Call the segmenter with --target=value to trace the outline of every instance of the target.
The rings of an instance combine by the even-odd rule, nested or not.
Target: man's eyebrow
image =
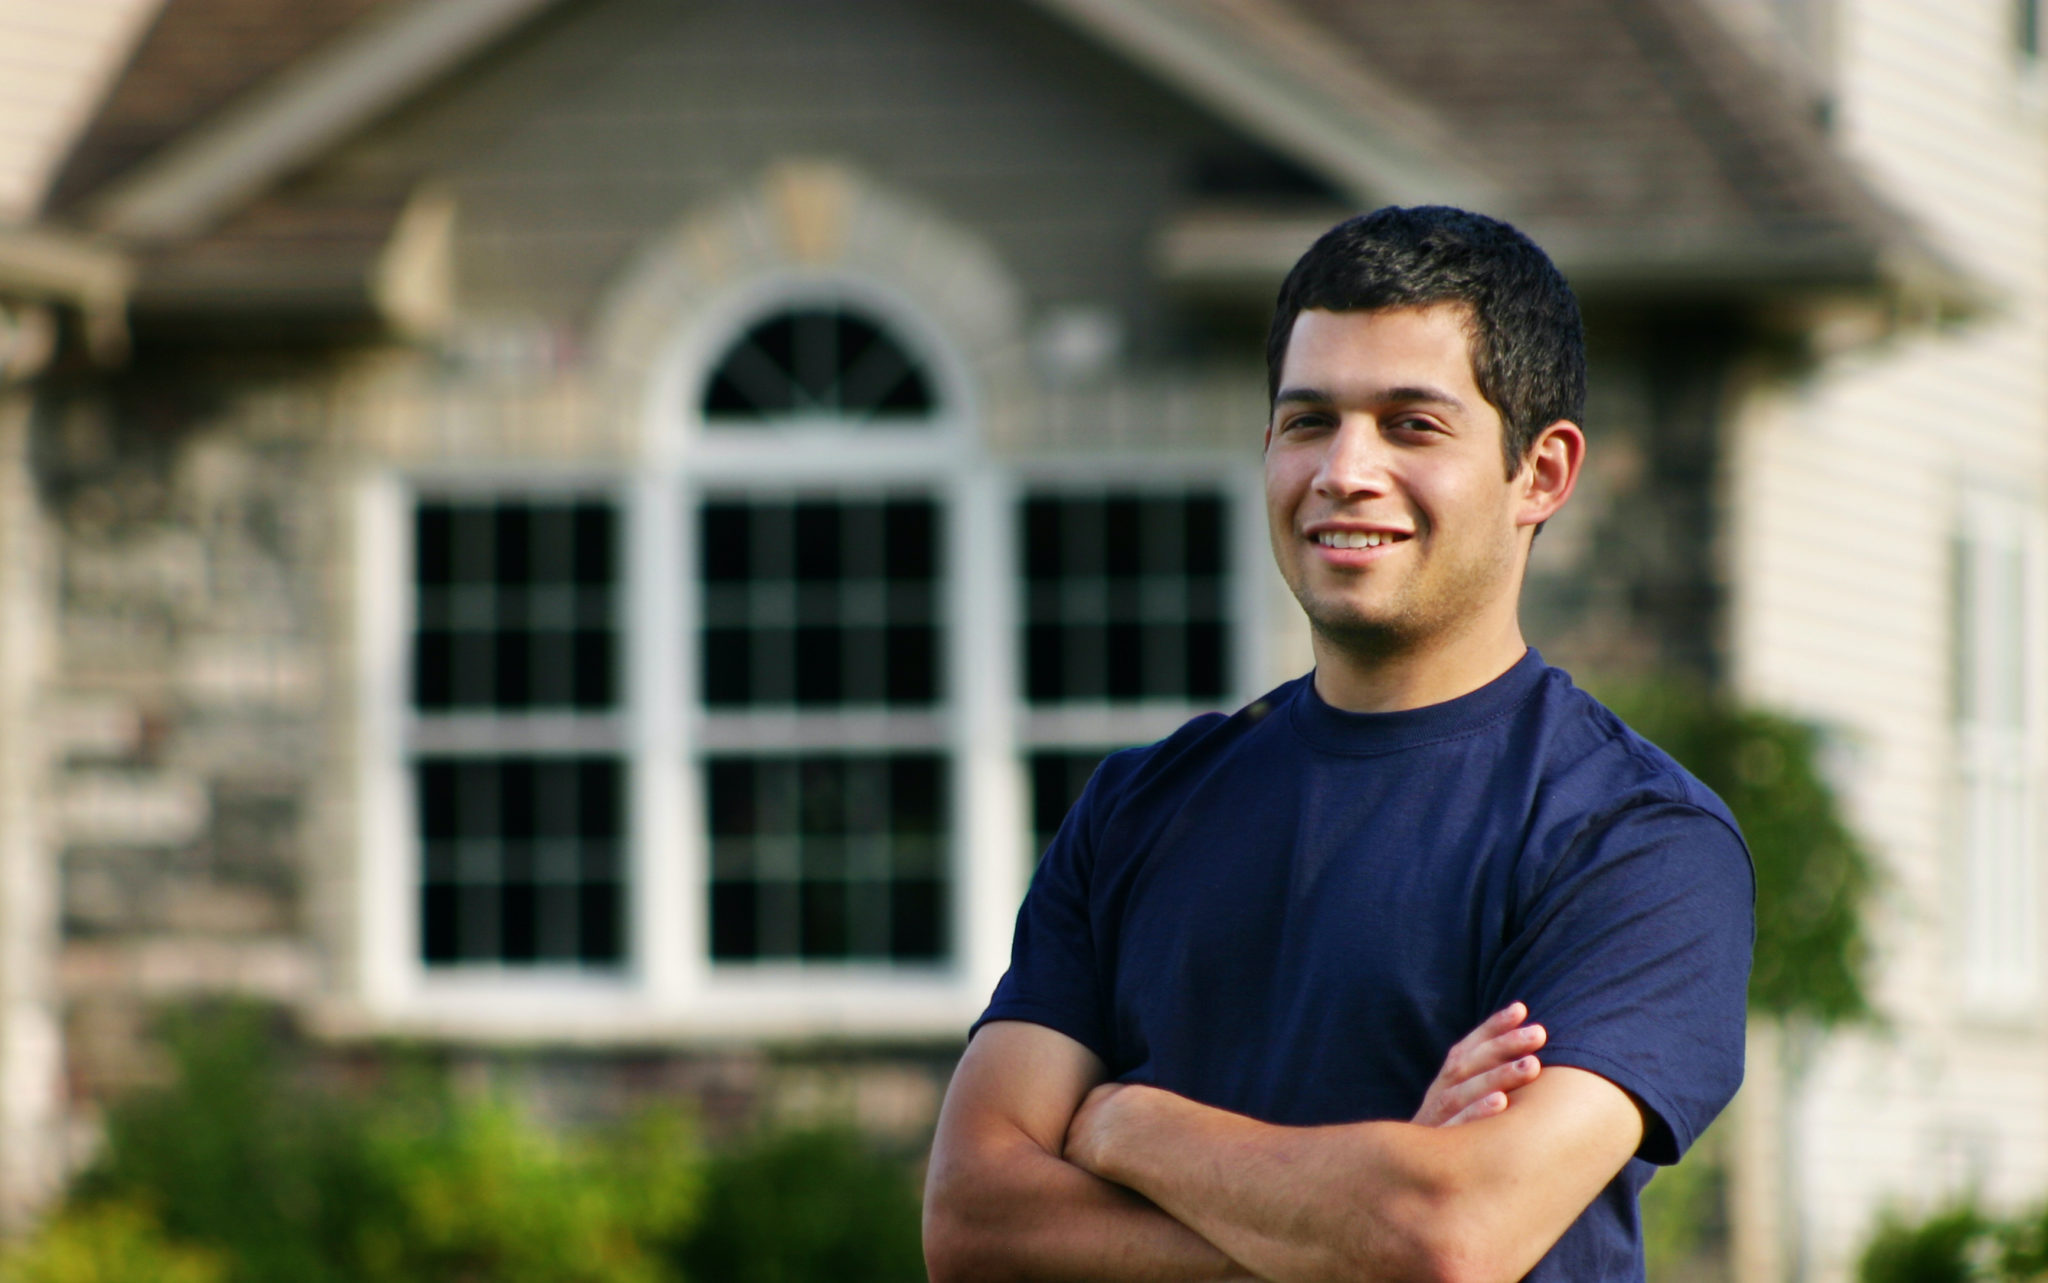
[[[1274,399],[1275,403],[1329,404],[1334,398],[1328,393],[1320,389],[1305,387],[1281,389]]]
[[[1446,390],[1423,385],[1393,387],[1379,390],[1369,397],[1369,403],[1376,405],[1409,405],[1418,404],[1437,405],[1449,408],[1463,408],[1465,402]],[[1282,388],[1274,400],[1276,405],[1288,403],[1318,405],[1334,404],[1337,399],[1332,393],[1322,389],[1310,387]]]

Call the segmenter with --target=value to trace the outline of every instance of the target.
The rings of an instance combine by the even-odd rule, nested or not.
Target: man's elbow
[[[971,1234],[958,1217],[936,1199],[928,1199],[923,1215],[922,1226],[923,1250],[929,1283],[960,1283],[977,1277],[980,1264]]]
[[[1502,1239],[1498,1227],[1465,1200],[1447,1192],[1413,1194],[1386,1204],[1380,1230],[1351,1277],[1399,1279],[1406,1283],[1513,1283],[1524,1276],[1533,1262]]]
[[[1001,1232],[987,1223],[986,1218],[972,1215],[943,1190],[928,1189],[922,1219],[922,1238],[927,1275],[930,1283],[1001,1283],[1005,1280],[1023,1278]]]

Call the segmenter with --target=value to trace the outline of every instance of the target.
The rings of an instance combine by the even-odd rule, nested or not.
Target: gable
[[[766,166],[787,157],[826,157],[870,174],[990,239],[1036,300],[1082,298],[1118,304],[1143,332],[1158,313],[1152,239],[1176,209],[1215,200],[1339,211],[1343,196],[1313,175],[1129,67],[1110,52],[1029,5],[959,7],[926,0],[878,0],[858,7],[793,0],[679,6],[659,0],[587,0],[562,7],[474,65],[385,119],[198,239],[167,252],[142,294],[143,306],[222,306],[326,290],[336,305],[363,306],[365,278],[409,193],[425,182],[448,192],[458,213],[452,251],[459,295],[477,311],[579,319],[636,248],[687,210],[754,181]]]
[[[555,82],[491,109],[515,114],[577,93],[624,103],[623,132],[647,136],[623,95],[638,66],[668,65],[680,111],[716,116],[719,103],[685,104],[691,91],[747,66],[772,76],[810,60],[832,71],[777,82],[777,101],[713,144],[710,154],[733,155],[808,119],[827,155],[847,131],[887,119],[900,152],[974,119],[1000,83],[953,73],[986,65],[941,31],[974,27],[1014,65],[1037,58],[1044,86],[1096,81],[1094,105],[1141,132],[1163,111],[1237,140],[1239,160],[1193,162],[1210,174],[1290,175],[1294,196],[1325,189],[1305,218],[1201,206],[1156,228],[1147,251],[1180,280],[1271,281],[1334,208],[1426,199],[1474,204],[1528,226],[1582,286],[1797,289],[1909,285],[1968,308],[1979,292],[1871,194],[1833,151],[1810,108],[1746,55],[1696,0],[1567,1],[1542,7],[1473,0],[1427,5],[1300,0],[1054,0],[963,6],[698,3],[641,15],[620,0],[339,0],[311,17],[281,0],[174,0],[66,168],[54,206],[110,229],[198,230],[218,243],[174,255],[163,297],[219,295],[218,278],[251,301],[271,298],[258,259],[301,260],[303,280],[322,278],[307,249],[335,219],[291,212],[336,162],[331,143],[470,91],[514,63],[537,66],[536,45],[576,44],[606,26],[643,31],[617,86]],[[403,198],[386,191],[331,244],[359,258],[389,229]],[[748,13],[775,14],[779,57],[747,52]],[[195,73],[179,51],[214,47],[216,30],[235,55]],[[929,65],[887,32],[921,26]],[[693,64],[692,49],[722,49],[735,38],[739,60]],[[923,87],[937,108],[909,121],[899,108]],[[1055,140],[1083,152],[1096,148],[1089,122]],[[860,78],[895,57],[913,78]],[[491,43],[525,23],[512,55]],[[588,65],[589,47],[554,59],[565,67]],[[244,228],[249,196],[269,207]],[[418,64],[403,75],[379,66],[393,58]],[[364,33],[389,26],[384,51]],[[700,152],[670,157],[682,168],[698,164]],[[387,168],[387,187],[413,177]]]

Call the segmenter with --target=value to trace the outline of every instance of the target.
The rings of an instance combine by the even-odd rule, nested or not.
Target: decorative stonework
[[[1020,292],[993,252],[976,237],[836,162],[796,160],[772,166],[757,185],[687,216],[637,254],[602,301],[591,330],[594,376],[604,385],[604,403],[619,420],[660,426],[662,396],[679,405],[685,370],[706,365],[710,347],[725,338],[737,311],[765,284],[843,280],[894,294],[943,341],[934,345],[963,363],[955,378],[974,401],[970,408],[992,446],[1022,431],[1031,420]]]

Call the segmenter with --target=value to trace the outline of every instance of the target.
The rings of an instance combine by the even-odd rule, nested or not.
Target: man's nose
[[[1376,422],[1368,415],[1346,415],[1326,440],[1326,448],[1315,479],[1315,489],[1324,497],[1341,500],[1383,493],[1387,486],[1387,448]]]

